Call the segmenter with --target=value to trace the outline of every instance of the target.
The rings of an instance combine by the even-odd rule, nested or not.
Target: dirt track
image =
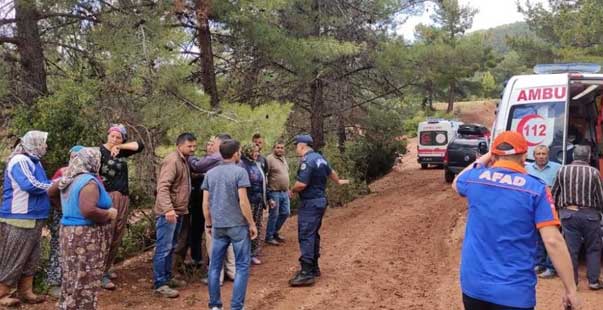
[[[465,201],[454,194],[449,185],[444,182],[442,169],[421,170],[415,160],[415,145],[409,145],[411,153],[405,156],[402,170],[391,173],[371,186],[373,193],[351,203],[344,208],[329,209],[323,223],[322,236],[323,243],[321,264],[323,275],[313,288],[290,288],[286,283],[297,268],[296,218],[291,218],[283,232],[289,242],[279,247],[263,247],[263,265],[253,267],[247,294],[246,309],[418,309],[461,309],[460,292],[458,281],[459,256],[465,221]],[[168,300],[153,296],[151,288],[151,263],[149,253],[128,262],[118,270],[121,277],[117,282],[119,289],[114,293],[102,292],[99,309],[205,309],[207,304],[207,288],[197,281],[181,291],[180,299]],[[561,309],[561,282],[557,279],[539,282],[537,309]],[[580,291],[585,301],[584,309],[600,309],[603,302],[603,293],[587,291],[582,280]],[[227,281],[223,288],[223,299],[228,310],[232,283]],[[47,303],[38,309],[48,309],[53,304]]]

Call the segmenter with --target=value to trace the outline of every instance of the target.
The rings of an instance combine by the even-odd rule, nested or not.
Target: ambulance
[[[442,119],[429,119],[426,121],[419,123],[418,128],[417,161],[421,164],[421,168],[423,169],[427,168],[429,164],[440,165],[444,165],[444,159],[448,143],[453,140],[457,133],[457,131],[462,122]]]
[[[550,160],[563,164],[571,163],[574,145],[587,145],[591,147],[593,156],[592,166],[599,168],[603,168],[601,160],[603,148],[603,132],[602,128],[603,118],[602,102],[603,94],[603,74],[599,74],[601,66],[593,64],[555,64],[551,65],[537,65],[534,69],[535,74],[514,76],[508,81],[498,108],[492,132],[492,139],[505,130],[517,131],[525,137],[529,144],[528,161],[534,161],[533,148],[538,145],[547,145],[550,150]]]

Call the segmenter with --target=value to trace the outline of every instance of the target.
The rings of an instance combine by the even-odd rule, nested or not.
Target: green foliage
[[[67,164],[68,160],[68,150],[75,145],[97,146],[100,139],[100,133],[104,131],[104,125],[101,121],[95,103],[95,99],[98,91],[97,84],[90,80],[76,82],[72,80],[63,80],[52,95],[39,100],[31,110],[19,109],[13,121],[13,125],[17,135],[21,136],[29,130],[36,129],[48,132],[48,151],[44,158],[47,174],[51,174],[55,170]]]
[[[364,119],[362,126],[367,131],[355,139],[347,146],[348,150],[346,153],[348,160],[354,164],[353,169],[349,169],[354,176],[354,179],[370,182],[384,175],[390,171],[393,166],[396,152],[403,154],[406,152],[405,143],[402,139],[404,132],[404,114],[402,114],[403,108],[399,103],[393,102],[387,102],[380,106],[372,106],[368,108],[368,114]]]
[[[493,75],[488,71],[482,75],[481,80],[481,88],[483,92],[483,98],[491,98],[495,96],[496,94],[497,87],[496,82]]]

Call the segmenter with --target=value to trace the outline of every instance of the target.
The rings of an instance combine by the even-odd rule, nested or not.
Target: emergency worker
[[[339,179],[338,175],[330,166],[323,156],[312,149],[313,141],[311,135],[299,135],[295,137],[296,152],[298,156],[302,157],[298,171],[296,182],[291,191],[290,196],[299,193],[301,201],[301,205],[298,210],[298,238],[301,255],[299,259],[301,268],[289,282],[290,286],[309,286],[315,284],[315,277],[320,276],[320,270],[318,262],[320,255],[320,236],[319,231],[327,205],[326,193],[327,179],[329,178],[339,185],[349,184],[349,180]]]
[[[468,200],[468,213],[465,236],[462,249],[460,277],[464,305],[466,310],[499,309],[534,309],[536,302],[535,288],[537,281],[534,271],[537,241],[540,234],[555,268],[565,288],[563,299],[564,307],[579,308],[576,285],[573,278],[572,264],[568,250],[558,228],[560,224],[550,192],[545,183],[538,178],[528,175],[524,167],[528,148],[527,141],[517,132],[506,131],[497,136],[492,145],[492,151],[479,158],[460,173],[453,182],[453,189]],[[488,166],[492,160],[492,166]]]

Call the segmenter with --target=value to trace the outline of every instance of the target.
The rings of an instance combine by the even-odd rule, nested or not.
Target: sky
[[[517,10],[516,0],[459,0],[462,5],[469,5],[474,8],[478,8],[478,12],[474,18],[473,22],[473,26],[470,31],[486,29],[523,20],[525,18]],[[403,34],[405,38],[412,38],[415,26],[421,23],[429,24],[431,19],[430,17],[433,13],[433,6],[428,5],[423,15],[411,17],[402,25],[398,29],[398,33]],[[546,0],[530,0],[531,3],[546,3]],[[525,3],[526,0],[520,0],[521,3]]]

